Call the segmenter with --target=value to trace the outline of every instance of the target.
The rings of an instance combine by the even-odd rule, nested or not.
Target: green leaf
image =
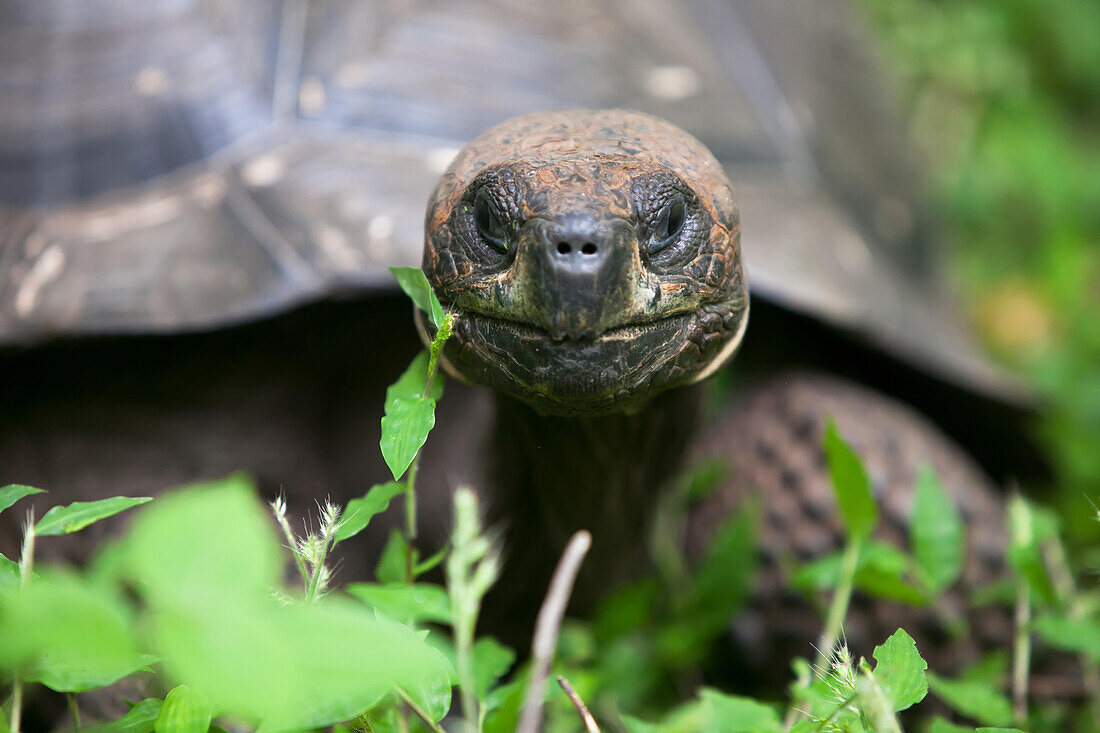
[[[912,570],[912,559],[892,545],[870,539],[861,547],[854,582],[856,588],[872,596],[900,601],[917,606],[925,605],[927,600],[923,593],[908,577]],[[836,552],[801,566],[792,577],[792,584],[803,591],[828,590],[836,587],[840,579],[843,554]]]
[[[830,418],[826,425],[825,448],[831,478],[841,515],[850,537],[864,539],[870,535],[878,520],[878,510],[873,498],[869,479],[859,457],[838,433],[834,421]]]
[[[428,572],[438,566],[446,557],[449,548],[449,544],[444,544],[444,546],[431,556],[422,561],[418,562],[414,569],[414,578]]]
[[[44,490],[28,486],[15,484],[11,484],[0,488],[0,512],[2,512],[10,507],[19,500],[29,495],[40,493],[45,493]]]
[[[398,482],[387,482],[389,483],[375,485],[362,497],[350,501],[345,508],[335,538],[335,543],[351,538],[367,527],[373,517],[387,509],[392,499],[406,490],[406,484]]]
[[[392,529],[375,570],[376,580],[381,583],[400,583],[405,582],[408,558],[410,549],[402,532],[396,529]]]
[[[927,664],[920,655],[912,638],[903,629],[899,629],[883,644],[876,647],[872,655],[876,662],[874,678],[892,704],[894,712],[900,712],[921,701],[927,695],[928,685],[925,675]]]
[[[773,708],[750,698],[727,695],[713,689],[705,688],[700,691],[700,696],[703,702],[711,707],[711,721],[705,730],[717,733],[779,733],[782,729],[778,715]]]
[[[1042,558],[1041,543],[1057,531],[1049,515],[1038,511],[1018,494],[1010,499],[1008,508],[1010,537],[1008,559],[1013,568],[1026,579],[1031,590],[1048,603],[1053,603],[1057,598]]]
[[[952,723],[942,718],[937,717],[933,721],[928,729],[928,733],[975,733],[975,729],[970,726],[965,726]]]
[[[1034,628],[1047,642],[1054,646],[1065,650],[1084,653],[1096,659],[1100,659],[1100,624],[1086,619],[1076,619],[1058,616],[1045,616],[1035,621]]]
[[[412,399],[423,396],[428,376],[430,357],[428,350],[421,350],[402,374],[399,379],[386,389],[385,412],[390,412],[395,401],[402,399]],[[432,383],[431,391],[427,396],[437,401],[442,397],[443,392],[444,380],[440,378],[435,378]]]
[[[21,582],[21,573],[19,564],[0,554],[0,591],[9,588],[16,588],[20,586]]]
[[[480,699],[484,699],[497,682],[507,673],[514,663],[516,656],[513,650],[505,646],[492,637],[481,637],[475,643],[473,649],[473,669],[476,695]]]
[[[0,597],[0,667],[20,670],[25,679],[37,681],[59,692],[81,692],[109,685],[155,661],[154,657],[142,653],[134,636],[135,621],[129,607],[114,591],[78,577],[62,574],[44,574],[20,592]]]
[[[134,705],[123,717],[107,723],[89,728],[81,728],[86,733],[153,733],[155,722],[163,705],[163,700],[152,698],[147,698]]]
[[[709,546],[705,557],[695,574],[691,592],[692,618],[687,620],[703,634],[727,625],[729,620],[748,597],[754,577],[757,559],[756,527],[756,514],[751,511],[741,511],[725,519]]]
[[[155,722],[163,705],[162,699],[149,698],[141,701],[132,707],[123,717],[105,724],[89,728],[81,728],[86,733],[153,733]]]
[[[345,587],[347,592],[394,621],[403,622],[429,621],[443,623],[450,623],[452,618],[450,599],[445,589],[438,585],[394,583],[383,585],[363,583],[353,583]]]
[[[941,591],[955,583],[961,575],[965,553],[965,531],[959,513],[930,466],[925,466],[918,474],[915,491],[913,512],[910,530],[912,546],[918,563],[931,582],[934,590]]]
[[[40,536],[54,536],[76,532],[99,520],[112,516],[133,507],[151,501],[151,497],[123,497],[119,496],[92,502],[74,502],[66,506],[55,506],[44,515],[35,526],[35,533]]]
[[[209,729],[212,717],[209,703],[203,695],[193,691],[187,685],[181,685],[169,691],[154,723],[154,732],[159,733],[204,733]]]
[[[437,722],[442,720],[450,710],[454,685],[451,674],[437,674],[418,680],[403,688],[432,719]]]
[[[1011,705],[1005,696],[987,683],[976,680],[954,680],[942,677],[927,671],[926,676],[930,690],[956,712],[987,725],[1004,725],[1011,722],[1013,716]]]
[[[435,401],[430,398],[417,397],[409,399],[396,399],[381,421],[381,436],[380,445],[383,456],[395,480],[400,480],[422,446],[435,423]]]
[[[432,325],[438,328],[443,321],[444,311],[422,270],[415,267],[396,267],[390,267],[390,272],[394,275],[403,291],[411,298],[418,308],[428,314]]]

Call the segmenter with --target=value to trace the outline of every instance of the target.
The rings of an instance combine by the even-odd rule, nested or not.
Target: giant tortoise
[[[0,340],[4,387],[0,478],[49,488],[51,502],[118,493],[147,493],[242,468],[256,474],[265,492],[346,500],[385,475],[376,450],[382,394],[418,346],[409,306],[396,292],[386,266],[422,262],[425,205],[439,176],[448,170],[432,202],[425,267],[447,304],[466,314],[488,286],[471,278],[470,254],[440,243],[445,232],[497,240],[485,252],[505,252],[521,212],[554,211],[549,258],[589,257],[591,217],[614,205],[621,221],[675,240],[684,230],[705,243],[714,224],[744,247],[712,254],[709,268],[685,274],[691,256],[673,253],[658,265],[669,286],[646,301],[563,274],[558,295],[473,308],[501,320],[526,307],[521,330],[500,328],[480,343],[469,318],[447,356],[452,373],[502,391],[496,408],[488,390],[455,384],[443,402],[419,479],[430,505],[463,481],[479,486],[513,538],[513,573],[501,592],[529,598],[573,527],[589,526],[597,537],[577,602],[639,570],[652,498],[693,456],[720,455],[733,465],[732,478],[692,518],[689,543],[697,552],[718,519],[751,491],[764,498],[763,552],[773,571],[762,574],[756,627],[783,624],[780,556],[813,557],[832,548],[838,537],[819,448],[827,414],[866,456],[893,533],[904,524],[914,472],[925,461],[936,466],[972,527],[969,581],[992,575],[1002,534],[997,481],[1035,468],[1019,426],[1029,404],[1028,392],[987,362],[963,330],[938,276],[933,220],[919,204],[919,176],[858,23],[844,3],[821,0],[561,0],[537,3],[485,0],[356,3],[333,0],[15,0],[0,7]],[[609,363],[591,363],[605,330],[652,318],[638,309],[700,303],[691,287],[727,288],[736,274],[738,307],[709,319],[722,335],[696,344],[706,356],[660,383],[670,387],[711,375],[741,339],[751,283],[753,320],[732,368],[721,372],[727,400],[704,420],[697,387],[598,400],[576,410],[554,400],[586,378],[614,386],[617,360],[643,357],[623,346]],[[534,392],[500,377],[523,342],[570,349],[569,356],[525,365],[542,380]],[[460,148],[484,130],[522,112],[574,109],[637,109],[676,124],[637,113],[554,113],[498,128],[455,159]],[[664,183],[639,192],[625,162],[633,154],[663,169]],[[503,163],[523,165],[529,200],[510,199]],[[532,156],[530,145],[572,150],[573,183],[557,161]],[[353,579],[367,566],[350,552],[340,572]],[[78,558],[88,551],[73,538],[55,547]],[[0,543],[9,553],[18,534],[8,519]],[[495,167],[493,199],[483,197],[486,167]],[[424,532],[441,531],[446,516],[426,515]]]

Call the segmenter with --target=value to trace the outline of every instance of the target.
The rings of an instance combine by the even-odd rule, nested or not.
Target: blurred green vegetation
[[[1079,541],[1096,538],[1097,523],[1086,498],[1100,495],[1100,2],[1085,0],[858,0],[870,21],[896,84],[913,134],[930,165],[932,193],[946,233],[956,286],[979,333],[1004,361],[1029,376],[1050,399],[1038,430],[1053,460],[1057,490],[1050,498],[1060,504],[1069,535]]]

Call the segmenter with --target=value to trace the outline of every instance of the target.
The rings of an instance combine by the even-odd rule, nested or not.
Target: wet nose
[[[610,249],[610,235],[608,229],[591,216],[575,215],[546,227],[543,234],[547,258],[552,269],[564,275],[581,275],[596,274],[607,260]]]

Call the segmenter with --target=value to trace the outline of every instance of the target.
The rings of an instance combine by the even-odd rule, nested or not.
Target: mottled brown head
[[[739,213],[727,178],[710,152],[692,136],[668,122],[635,111],[540,112],[507,120],[471,142],[446,171],[431,198],[427,213],[423,269],[443,304],[456,314],[455,335],[445,351],[450,369],[466,381],[495,387],[551,414],[580,415],[632,409],[661,390],[706,378],[734,353],[746,326],[748,301],[741,260]]]

